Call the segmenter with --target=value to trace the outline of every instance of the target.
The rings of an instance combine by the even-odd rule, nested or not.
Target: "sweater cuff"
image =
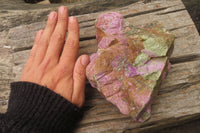
[[[76,122],[81,118],[82,114],[79,108],[73,104],[68,101],[64,98],[58,94],[43,86],[38,85],[38,84],[27,82],[13,82],[15,83],[11,83],[11,91],[7,114],[11,120],[9,125],[13,125],[18,128],[20,128],[27,131],[30,129],[32,132],[33,128],[38,131],[51,133],[56,132],[62,133],[70,130],[74,127]]]

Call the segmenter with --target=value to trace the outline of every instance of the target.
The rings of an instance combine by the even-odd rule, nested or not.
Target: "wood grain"
[[[142,123],[136,123],[130,118],[121,114],[113,105],[108,102],[93,88],[87,83],[86,86],[86,101],[84,106],[85,114],[83,119],[79,124],[75,132],[80,133],[126,133],[141,132],[147,130],[152,130],[169,126],[194,119],[200,118],[200,39],[197,31],[192,21],[181,0],[170,0],[166,1],[155,1],[145,4],[142,2],[135,3],[128,6],[112,10],[121,13],[125,18],[127,22],[132,24],[135,26],[139,26],[156,20],[173,33],[176,37],[174,44],[174,50],[170,60],[172,64],[171,69],[160,90],[157,98],[155,98],[152,107],[152,115],[149,121]],[[45,21],[35,22],[31,24],[8,28],[10,30],[4,30],[0,32],[0,87],[0,112],[5,112],[7,106],[9,95],[9,84],[10,82],[19,80],[20,75],[34,41],[34,36],[37,31],[45,26]],[[84,54],[90,54],[95,52],[97,48],[95,36],[94,20],[103,12],[96,12],[98,13],[93,13],[76,16],[78,18],[80,26],[80,46],[79,55]]]

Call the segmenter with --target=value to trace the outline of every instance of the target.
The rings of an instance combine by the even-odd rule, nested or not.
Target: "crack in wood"
[[[180,9],[167,12],[162,13],[158,13],[155,15],[164,15],[172,13],[174,13],[185,10],[186,12],[186,9],[184,8],[182,9]]]
[[[179,29],[184,28],[188,26],[193,26],[193,24],[189,24],[189,25],[180,26],[175,28],[167,29],[170,31],[174,31]],[[175,39],[177,39],[176,37]]]
[[[80,28],[86,28],[94,26],[94,24],[89,24],[91,25],[80,26]],[[95,23],[95,22],[94,21],[94,23]]]
[[[200,80],[198,80],[194,82],[187,82],[178,84],[171,86],[164,87],[168,89],[165,89],[163,88],[159,89],[158,95],[160,95],[173,92],[174,91],[178,91],[176,90],[182,89],[183,90],[188,88],[194,85],[197,85],[200,81]]]
[[[96,39],[96,36],[87,36],[89,37],[84,37],[79,39],[79,41],[84,41],[89,40]]]
[[[8,99],[6,100],[0,100],[0,104],[3,105],[7,105],[8,101]]]
[[[172,57],[170,59],[171,64],[175,64],[187,62],[193,61],[200,60],[200,55],[184,55],[186,56]]]
[[[170,7],[164,7],[162,8],[154,9],[150,10],[137,13],[125,15],[124,14],[124,18],[128,18],[137,16],[146,14],[153,13],[159,11],[165,10]]]
[[[27,50],[31,50],[32,48],[32,46],[27,46],[29,47],[20,47],[13,49],[13,52],[18,52]]]
[[[90,22],[91,21],[95,21],[97,19],[87,19],[89,20],[84,20],[79,22],[79,24],[84,23]]]
[[[149,124],[150,123],[146,124],[145,124],[139,127],[139,129],[137,128],[131,128],[123,131],[123,133],[147,133],[159,130],[164,128],[169,127],[173,125],[174,126],[181,124],[183,124],[187,122],[191,121],[191,119],[195,120],[200,118],[199,116],[200,114],[197,114],[193,115],[187,115],[184,117],[179,117],[177,118],[173,117],[167,118],[163,120],[155,121],[157,122],[152,122]],[[169,124],[165,124],[165,121],[168,121]],[[153,128],[156,127],[158,128]],[[177,120],[178,119],[180,120]]]
[[[131,118],[127,116],[126,116],[122,118],[117,118],[111,119],[103,120],[92,122],[92,124],[93,125],[95,125],[108,122],[115,121],[116,122],[117,121],[130,120]],[[91,123],[83,123],[85,124],[80,124],[79,127],[81,128],[82,127],[86,128],[90,126],[91,126]]]
[[[84,111],[84,112],[89,110],[93,108],[94,106],[95,108],[94,104],[93,106],[83,106],[82,110]]]

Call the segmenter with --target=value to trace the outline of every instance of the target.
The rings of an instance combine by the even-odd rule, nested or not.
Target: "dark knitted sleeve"
[[[49,89],[45,87],[33,83],[25,82],[15,82],[11,84],[11,91],[9,103],[7,113],[4,115],[0,115],[1,120],[0,121],[0,131],[3,133],[60,133],[67,133],[71,132],[78,120],[81,118],[82,114],[79,108],[68,101],[61,96],[55,93]]]

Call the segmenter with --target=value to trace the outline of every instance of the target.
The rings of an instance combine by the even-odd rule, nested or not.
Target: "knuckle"
[[[70,62],[73,57],[73,55],[71,54],[65,54],[64,56],[66,61]]]
[[[48,20],[47,23],[46,28],[48,28],[48,29],[53,27],[55,25],[55,21],[51,20]]]
[[[38,71],[42,74],[44,74],[46,69],[45,70],[45,66],[42,64],[38,67]]]
[[[66,73],[67,67],[65,66],[60,66],[58,70],[58,75],[61,76]]]
[[[60,41],[58,42],[63,41],[64,41],[64,36],[63,35],[59,33],[54,33],[56,34],[52,34],[54,35],[52,36],[55,41]]]
[[[51,59],[47,57],[45,58],[44,59],[41,64],[40,63],[39,69],[41,72],[45,72],[46,69],[47,71],[48,65],[49,67],[50,61]]]
[[[45,47],[47,47],[49,40],[47,39],[40,39],[37,45],[38,48]]]
[[[70,70],[67,66],[63,65],[60,65],[57,70],[57,75],[60,77],[62,77],[66,75],[66,74],[70,77],[71,76],[72,78],[72,73],[71,68]]]
[[[65,16],[61,16],[60,14],[59,18],[59,22],[68,22],[68,18]]]
[[[84,80],[85,78],[85,71],[84,70],[79,68],[80,69],[75,69],[74,76],[77,80]]]
[[[72,48],[72,49],[76,47],[76,43],[74,39],[70,38],[69,38],[66,43],[68,44],[66,44],[68,48]]]

